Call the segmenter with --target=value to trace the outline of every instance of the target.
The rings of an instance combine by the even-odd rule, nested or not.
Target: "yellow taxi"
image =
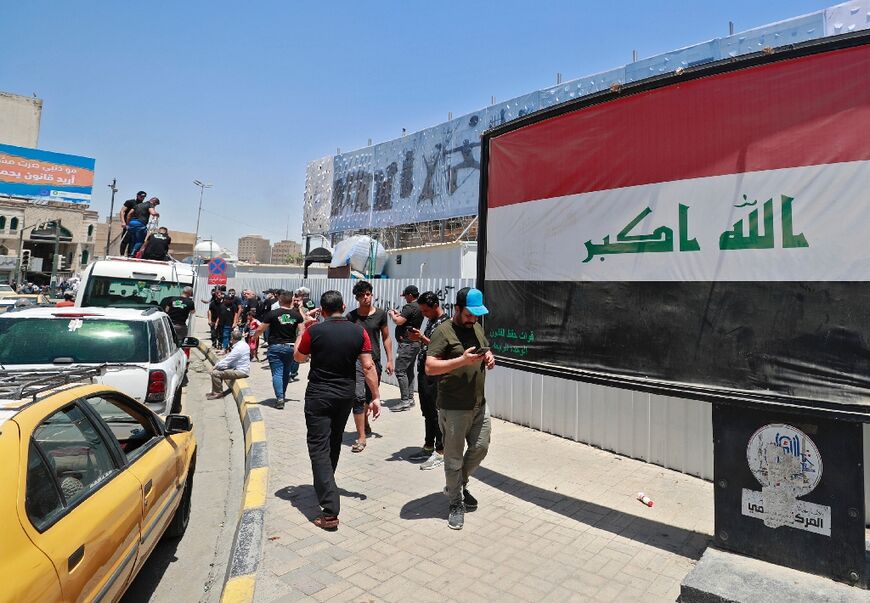
[[[72,369],[49,374],[0,371],[0,568],[0,601],[115,601],[121,597],[161,537],[180,537],[188,525],[197,446],[189,417],[169,414],[165,420],[111,386],[87,384],[96,369]]]

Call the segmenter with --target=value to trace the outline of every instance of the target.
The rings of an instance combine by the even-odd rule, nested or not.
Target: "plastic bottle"
[[[638,500],[644,504],[649,507],[653,507],[654,503],[645,493],[641,492],[640,491],[637,495],[637,500]]]

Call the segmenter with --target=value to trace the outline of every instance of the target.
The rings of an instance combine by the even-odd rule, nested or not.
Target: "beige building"
[[[238,241],[238,257],[239,261],[251,263],[270,263],[271,250],[270,241],[259,235],[247,235],[242,237]]]
[[[0,91],[0,143],[22,147],[37,148],[38,142],[43,101],[34,97],[22,96]]]
[[[73,204],[58,202],[36,202],[8,197],[0,197],[0,280],[15,280],[19,261],[19,251],[30,251],[30,271],[24,279],[47,284],[53,263],[57,262],[54,251],[57,240],[58,255],[63,258],[63,268],[58,272],[63,278],[79,271],[93,258],[97,236],[96,229],[98,217],[97,212]]]
[[[105,257],[107,238],[109,242],[109,256],[116,256],[120,254],[120,244],[122,232],[120,222],[117,216],[114,216],[111,226],[111,236],[109,236],[110,225],[107,218],[105,222],[96,225],[95,244],[95,252],[98,257]],[[194,233],[168,229],[171,240],[169,254],[175,259],[182,260],[193,255],[194,239]]]
[[[302,254],[301,244],[295,241],[287,240],[282,240],[272,245],[271,252],[271,264],[286,264],[291,263],[289,258],[294,258]]]

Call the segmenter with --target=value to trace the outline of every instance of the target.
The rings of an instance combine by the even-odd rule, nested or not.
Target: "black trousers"
[[[432,378],[425,374],[425,360],[418,362],[418,392],[421,410],[424,417],[425,428],[424,447],[433,447],[439,451],[443,451],[443,439],[441,430],[439,426],[437,404],[437,378]]]
[[[323,513],[327,515],[338,515],[340,510],[340,498],[334,475],[338,463],[344,431],[353,403],[353,398],[340,399],[320,398],[306,398],[304,411],[307,429],[307,442],[315,490]]]
[[[121,239],[120,243],[119,254],[126,257],[131,249],[133,243],[131,233],[128,228],[124,228],[124,232]]]

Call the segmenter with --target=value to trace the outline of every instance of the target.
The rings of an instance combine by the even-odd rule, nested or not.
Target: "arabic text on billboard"
[[[91,202],[95,160],[91,158],[63,154],[21,147],[0,144],[0,195],[39,200],[59,201],[87,205]]]

